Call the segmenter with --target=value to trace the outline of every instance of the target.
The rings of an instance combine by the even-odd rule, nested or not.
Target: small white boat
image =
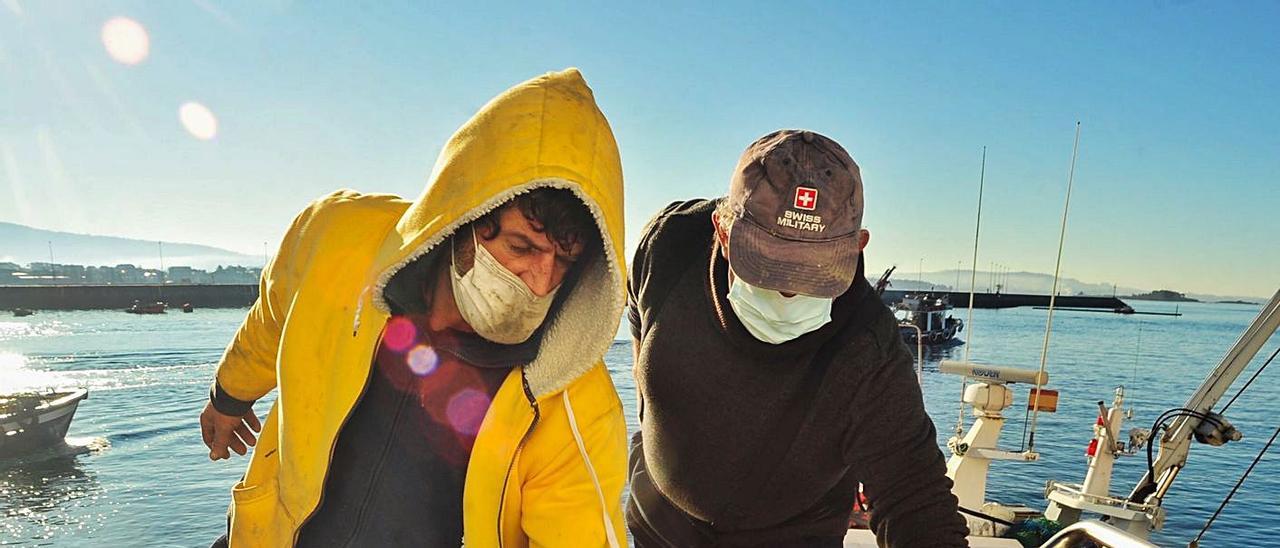
[[[18,393],[0,396],[0,458],[16,456],[42,448],[55,446],[62,443],[80,401],[87,398],[88,390],[80,388],[69,390]]]

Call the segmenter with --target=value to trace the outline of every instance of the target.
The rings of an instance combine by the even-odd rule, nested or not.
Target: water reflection
[[[80,455],[100,450],[105,447],[105,439],[74,441],[57,448],[17,458],[0,460],[0,527],[0,537],[20,542],[24,540],[48,540],[67,531],[93,529],[97,525],[70,511],[72,508],[93,504],[104,493],[96,474],[82,465]]]
[[[957,339],[953,339],[944,343],[923,346],[924,367],[925,371],[938,371],[940,362],[944,360],[962,360],[964,356],[963,348],[965,343],[961,340]],[[917,346],[909,344],[908,347],[913,357],[917,357]]]
[[[0,350],[0,380],[0,393],[42,389],[48,387],[71,384],[68,378],[64,375],[37,368],[33,368],[29,357],[23,354]]]

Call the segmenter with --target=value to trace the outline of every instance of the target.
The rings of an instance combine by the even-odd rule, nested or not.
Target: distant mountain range
[[[0,262],[11,262],[25,265],[32,262],[50,262],[49,248],[52,243],[54,263],[92,266],[113,265],[126,263],[148,268],[158,268],[160,248],[157,242],[119,237],[88,235],[39,229],[12,223],[0,222]],[[261,266],[264,258],[205,245],[171,242],[162,242],[165,267],[182,265],[210,270],[219,265]],[[924,272],[922,277],[916,272],[899,269],[891,278],[892,288],[903,290],[935,289],[941,291],[968,290],[970,271],[947,270],[935,272]],[[1047,294],[1052,291],[1053,281],[1052,275],[1030,272],[1010,272],[993,274],[988,271],[977,271],[977,291],[993,291],[996,278],[1001,276],[1002,292],[1009,293]],[[1060,282],[1060,295],[1114,295],[1122,297],[1147,293],[1160,288],[1115,287],[1107,283],[1092,283],[1064,277]],[[1259,302],[1267,300],[1256,296],[1218,295],[1187,293],[1185,297],[1210,302],[1233,300]],[[884,269],[867,268],[867,277],[874,283]]]
[[[979,270],[977,274],[976,291],[981,292],[994,291],[994,283],[1002,283],[1002,293],[1049,294],[1053,290],[1053,275],[1030,272],[1015,272],[995,273]],[[925,290],[952,291],[954,286],[958,287],[957,291],[968,291],[971,272],[967,270],[958,271],[954,269],[935,272],[924,272],[922,276],[913,271],[898,269],[890,279],[893,289],[906,290]],[[1122,298],[1145,294],[1155,290],[1168,288],[1138,288],[1114,285],[1106,283],[1092,283],[1064,277],[1059,282],[1059,295],[1116,296]],[[1207,302],[1216,302],[1230,300],[1241,300],[1254,303],[1268,300],[1257,296],[1219,295],[1188,293],[1184,297]],[[883,271],[867,268],[867,276],[873,284]]]
[[[50,262],[50,245],[54,263],[93,266],[129,264],[154,268],[159,267],[161,246],[159,242],[116,237],[79,234],[39,229],[12,223],[0,222],[0,262],[11,262],[25,265],[32,262]],[[163,242],[164,266],[191,266],[196,268],[211,269],[219,265],[262,266],[263,257],[244,254],[205,245],[171,242]]]

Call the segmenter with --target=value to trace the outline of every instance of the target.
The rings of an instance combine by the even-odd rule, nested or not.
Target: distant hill
[[[976,276],[976,292],[993,292],[995,283],[1003,285],[1001,292],[1006,293],[1041,294],[1049,294],[1053,287],[1053,275],[1031,272],[1015,272],[995,273],[979,270]],[[892,277],[893,288],[905,290],[928,289],[947,290],[968,291],[971,273],[969,270],[958,271],[954,269],[936,272],[924,272],[922,281],[916,279],[922,277],[915,272],[898,269]],[[1059,295],[1074,295],[1081,294],[1095,296],[1125,295],[1145,292],[1144,288],[1116,287],[1108,283],[1093,283],[1065,277],[1059,280]],[[874,283],[881,271],[874,271],[868,267],[867,271],[869,280]]]
[[[1131,299],[1140,300],[1163,301],[1170,302],[1200,302],[1199,300],[1187,297],[1182,293],[1177,292],[1170,290],[1158,290],[1141,294],[1136,294],[1126,297]]]
[[[158,242],[108,236],[87,235],[39,229],[12,223],[0,222],[0,262],[11,262],[25,265],[32,262],[50,262],[50,243],[52,243],[54,263],[93,266],[127,264],[156,268],[159,263],[159,247]],[[205,245],[170,242],[162,242],[165,267],[181,265],[207,269],[222,265],[261,266],[264,258]]]

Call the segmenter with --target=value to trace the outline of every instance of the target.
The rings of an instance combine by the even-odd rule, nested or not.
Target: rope
[[[1202,537],[1222,511],[1240,487],[1280,434],[1280,426],[1279,426],[1251,464],[1227,495],[1214,513],[1208,520],[1196,537],[1189,544],[1190,547],[1197,547]]]
[[[958,510],[962,513],[1002,525],[1010,527],[1014,526],[1014,523],[977,511],[957,506]]]
[[[1221,414],[1225,415],[1225,412],[1261,373],[1276,357],[1280,352],[1280,346],[1276,350],[1259,368],[1222,409]]]

